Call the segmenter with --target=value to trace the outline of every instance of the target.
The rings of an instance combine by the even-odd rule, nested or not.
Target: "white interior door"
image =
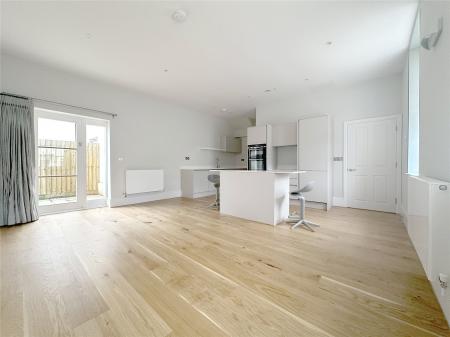
[[[350,207],[389,212],[396,212],[396,183],[397,139],[396,135],[397,129],[397,117],[349,122],[347,129],[347,204]]]

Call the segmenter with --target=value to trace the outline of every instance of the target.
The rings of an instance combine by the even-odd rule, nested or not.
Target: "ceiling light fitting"
[[[172,18],[175,22],[180,23],[184,22],[185,21],[187,17],[187,13],[184,10],[180,9],[176,9],[172,14]]]

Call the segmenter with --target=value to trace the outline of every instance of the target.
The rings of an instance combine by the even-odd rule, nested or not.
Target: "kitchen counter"
[[[289,176],[298,173],[303,173],[303,171],[285,170],[257,171],[227,170],[214,169],[213,172],[219,172],[220,176],[220,211],[221,213],[259,222],[272,225],[276,225],[288,218],[289,212]]]
[[[223,169],[219,168],[217,169],[210,169],[211,172],[215,172],[228,171],[233,171],[249,173],[266,174],[297,174],[307,172],[305,171],[285,170],[264,170],[266,171],[258,170],[236,169]]]
[[[180,170],[184,170],[201,171],[221,170],[247,170],[246,166],[241,168],[237,167],[228,167],[218,168],[207,166],[187,166],[185,167],[181,167]]]

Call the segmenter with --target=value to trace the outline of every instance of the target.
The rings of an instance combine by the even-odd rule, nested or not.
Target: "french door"
[[[36,109],[36,156],[37,178],[37,191],[39,202],[39,209],[42,214],[60,212],[79,209],[106,206],[108,191],[108,121],[93,119],[41,109]]]
[[[388,117],[348,122],[347,127],[346,172],[346,188],[347,204],[349,207],[381,211],[390,212],[396,212],[398,188],[397,175],[398,177],[398,126],[397,128],[398,117]]]

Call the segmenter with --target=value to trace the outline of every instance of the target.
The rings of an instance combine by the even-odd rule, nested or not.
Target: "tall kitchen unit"
[[[298,169],[306,172],[299,174],[299,186],[302,187],[311,181],[315,182],[313,190],[304,194],[307,201],[325,204],[326,209],[330,209],[332,204],[331,157],[331,127],[329,115],[319,115],[298,120],[297,138],[298,136],[297,149],[298,153],[297,157],[298,163]]]

